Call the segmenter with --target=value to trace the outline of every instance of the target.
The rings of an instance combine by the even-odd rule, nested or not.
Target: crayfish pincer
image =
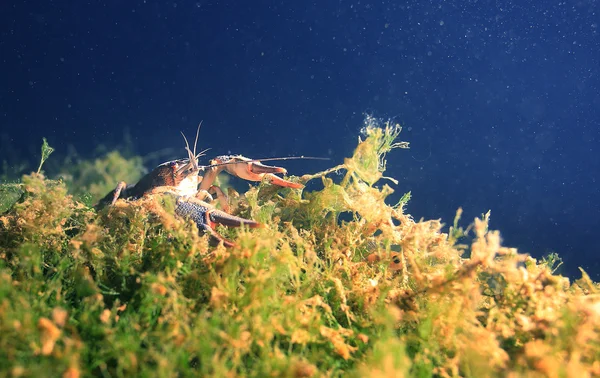
[[[204,155],[204,151],[196,155],[196,147],[198,136],[198,131],[192,152],[184,135],[188,158],[169,161],[159,165],[133,185],[128,185],[123,181],[95,205],[96,210],[113,205],[119,199],[134,201],[147,195],[161,193],[173,195],[176,199],[175,214],[181,217],[193,220],[199,229],[210,234],[213,241],[223,243],[227,248],[235,245],[231,242],[226,240],[215,231],[216,224],[232,227],[237,227],[245,225],[251,228],[261,227],[260,223],[233,215],[228,213],[227,201],[221,189],[213,184],[218,174],[224,170],[233,175],[251,181],[259,181],[266,180],[278,186],[298,189],[303,188],[302,184],[289,181],[275,175],[277,173],[286,174],[286,170],[280,167],[264,165],[259,161],[246,158],[240,155],[220,156],[212,160],[208,166],[198,166],[198,158]],[[212,204],[213,196],[217,197],[225,211],[216,209]]]

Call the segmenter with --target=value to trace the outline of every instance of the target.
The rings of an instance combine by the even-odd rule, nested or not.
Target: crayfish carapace
[[[230,227],[238,227],[245,225],[251,228],[261,227],[260,223],[233,215],[228,213],[227,199],[221,189],[213,184],[219,173],[224,170],[230,174],[251,181],[258,181],[267,180],[273,184],[283,187],[300,189],[304,188],[302,184],[286,180],[275,175],[279,173],[283,174],[287,173],[286,169],[281,167],[264,165],[260,161],[246,158],[240,155],[225,155],[214,158],[210,161],[210,165],[200,167],[198,160],[206,150],[196,154],[196,147],[200,125],[196,134],[193,152],[190,148],[184,134],[188,157],[183,159],[177,159],[160,164],[149,173],[144,176],[135,185],[128,185],[122,181],[95,206],[97,210],[114,204],[118,199],[135,200],[149,194],[163,193],[175,196],[176,200],[175,212],[178,216],[193,220],[199,229],[210,234],[214,241],[221,242],[228,247],[235,246],[232,242],[226,240],[215,231],[215,225],[220,224]],[[223,210],[217,209],[211,204],[214,195],[221,202]]]

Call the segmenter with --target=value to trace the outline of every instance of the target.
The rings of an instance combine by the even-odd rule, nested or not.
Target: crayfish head
[[[192,162],[188,159],[179,159],[163,163],[156,167],[148,176],[150,177],[152,182],[147,185],[150,190],[159,187],[169,187],[178,194],[184,196],[191,196],[195,195],[200,179],[198,175],[199,169],[196,162]]]
[[[163,163],[156,167],[150,174],[152,183],[149,188],[154,189],[158,187],[170,187],[170,190],[175,192],[181,196],[194,196],[198,190],[198,185],[201,179],[198,175],[200,170],[198,163],[198,158],[203,155],[205,150],[196,155],[196,146],[200,127],[199,125],[196,135],[193,151],[191,150],[187,139],[183,133],[182,134],[186,144],[185,148],[188,155],[188,158],[174,160]]]
[[[197,193],[200,180],[199,170],[196,166],[196,168],[188,168],[182,173],[176,175],[175,180],[175,185],[176,190],[180,195],[185,196],[193,196]]]
[[[198,139],[200,124],[197,131],[193,151],[191,150],[187,139],[183,133],[182,134],[186,144],[185,148],[188,154],[188,158],[177,160],[171,162],[171,167],[173,171],[173,186],[178,194],[184,196],[194,196],[198,190],[198,185],[201,179],[198,175],[200,170],[198,163],[198,158],[204,154],[201,151],[200,154],[196,155],[196,147]]]
[[[200,179],[199,175],[199,168],[196,161],[192,159],[183,159],[172,161],[170,165],[171,167],[172,181],[167,185],[173,186],[178,194],[185,196],[194,196],[197,192]]]

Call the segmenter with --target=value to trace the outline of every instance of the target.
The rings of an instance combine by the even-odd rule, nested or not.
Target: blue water
[[[452,1],[448,2],[398,1],[267,1],[239,2],[150,0],[86,2],[4,1],[0,15],[0,161],[17,153],[24,159],[38,151],[42,135],[63,154],[71,146],[84,156],[100,144],[116,146],[127,130],[139,154],[183,146],[180,130],[192,135],[199,121],[204,121],[199,145],[215,155],[232,152],[252,157],[310,155],[331,157],[332,162],[300,161],[284,163],[294,175],[311,172],[336,164],[352,152],[366,113],[385,118],[391,117],[405,126],[401,138],[411,142],[411,149],[392,152],[388,158],[388,174],[399,179],[398,195],[410,190],[414,196],[407,209],[416,218],[441,218],[449,224],[457,208],[463,206],[465,223],[491,208],[492,228],[501,230],[505,243],[538,257],[555,250],[565,259],[564,273],[579,278],[578,265],[600,280],[600,215],[598,174],[600,170],[600,66],[599,5],[597,1]]]

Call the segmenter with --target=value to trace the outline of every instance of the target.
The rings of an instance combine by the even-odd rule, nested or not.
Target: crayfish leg
[[[116,189],[115,187],[113,198],[111,202],[111,205],[114,205],[116,201],[120,198],[121,192],[125,189],[127,185],[125,181],[120,181],[117,185]]]
[[[224,193],[220,187],[214,185],[209,188],[209,192],[211,192],[215,195],[221,206],[221,208],[224,212],[229,213],[231,209],[230,208],[228,198],[226,194]]]
[[[120,197],[121,199],[121,195],[127,187],[126,181],[120,181],[117,185],[115,189],[100,200],[98,202],[94,207],[97,211],[107,206],[113,206]]]

